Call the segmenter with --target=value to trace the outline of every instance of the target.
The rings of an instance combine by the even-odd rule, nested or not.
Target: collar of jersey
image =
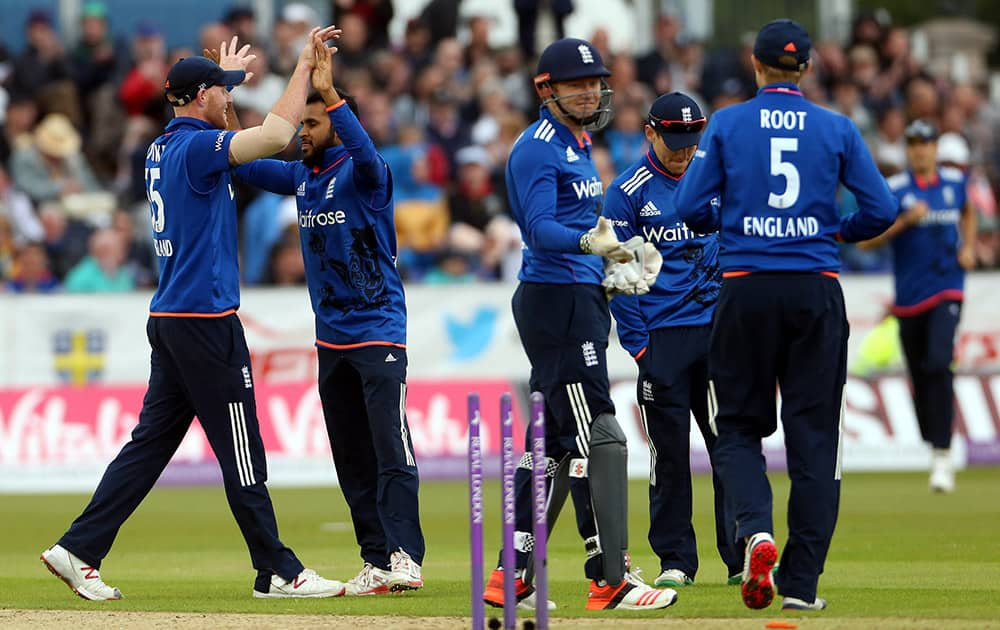
[[[342,161],[347,154],[347,148],[342,144],[326,149],[324,153],[324,159],[322,167],[316,166],[312,167],[312,172],[316,174],[325,172]]]
[[[774,94],[786,94],[801,97],[804,95],[798,85],[788,82],[780,82],[776,83],[770,84],[758,89],[757,95],[760,95],[765,93]]]
[[[225,131],[214,126],[213,124],[203,120],[191,117],[176,117],[167,123],[166,129],[170,129],[184,125],[194,127],[200,129],[217,129],[221,131]]]
[[[568,146],[576,146],[579,148],[589,148],[592,143],[589,133],[584,131],[584,137],[583,141],[578,140],[576,136],[562,123],[553,115],[546,105],[542,105],[540,109],[540,117],[546,119],[552,124],[556,131],[556,135]]]
[[[929,179],[923,178],[910,171],[911,178],[914,183],[919,189],[924,190],[931,186],[935,186],[939,183],[940,179],[938,171],[936,169],[933,177]]]
[[[660,161],[651,147],[650,149],[648,149],[646,157],[653,169],[661,175],[673,181],[679,181],[683,175],[677,176],[670,173]]]

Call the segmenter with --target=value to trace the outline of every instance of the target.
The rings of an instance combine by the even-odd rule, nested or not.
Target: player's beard
[[[314,167],[322,166],[324,159],[326,150],[335,146],[335,134],[331,131],[320,143],[313,142],[311,153],[307,156],[303,156],[302,163],[311,168]]]

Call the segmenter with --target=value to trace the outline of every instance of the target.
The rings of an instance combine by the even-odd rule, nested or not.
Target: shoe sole
[[[349,597],[364,597],[371,596],[388,594],[392,592],[388,586],[381,586],[374,589],[367,591],[355,593],[345,590],[344,596]]]
[[[423,587],[423,581],[418,581],[420,582],[414,581],[395,583],[391,583],[387,586],[391,592],[397,593],[407,591],[418,590]]]
[[[64,583],[65,583],[70,590],[79,597],[87,601],[116,601],[122,599],[121,597],[113,598],[93,598],[86,595],[73,586],[69,579],[65,577],[47,561],[43,553],[39,558],[50,572]]]
[[[346,587],[344,587],[335,595],[325,594],[293,595],[283,594],[261,593],[255,590],[253,592],[253,597],[261,599],[305,599],[328,598],[332,598],[344,596],[346,592]]]
[[[750,609],[763,609],[768,607],[773,601],[775,589],[771,571],[776,563],[778,555],[776,545],[769,540],[756,544],[752,551],[749,566],[749,576],[741,582],[741,593],[744,604]]]
[[[599,607],[592,607],[590,600],[584,609],[591,610],[637,610],[635,611],[663,609],[672,605],[678,600],[678,596],[675,592],[673,595],[665,598],[659,598],[648,604],[636,604],[621,602],[614,606],[607,605]]]
[[[692,586],[696,583],[692,580],[678,582],[674,580],[656,580],[653,585],[658,588],[662,588],[666,587],[673,588],[688,586]]]

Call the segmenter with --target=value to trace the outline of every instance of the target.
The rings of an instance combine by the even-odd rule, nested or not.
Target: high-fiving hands
[[[221,42],[218,51],[203,50],[203,54],[217,63],[225,71],[240,70],[246,71],[245,83],[253,77],[253,72],[246,72],[249,65],[252,61],[256,59],[256,55],[249,53],[251,46],[250,44],[245,44],[240,48],[238,48],[238,38],[234,35],[228,47],[225,41]]]
[[[333,89],[332,57],[339,49],[335,46],[327,46],[325,42],[339,38],[342,31],[338,29],[333,29],[326,40],[321,39],[318,34],[312,38],[313,67],[311,78],[313,88],[321,93]]]
[[[311,69],[315,68],[316,55],[315,46],[317,41],[324,43],[333,39],[339,38],[342,31],[335,26],[331,25],[323,28],[316,27],[311,30],[298,59],[298,64],[303,65]]]

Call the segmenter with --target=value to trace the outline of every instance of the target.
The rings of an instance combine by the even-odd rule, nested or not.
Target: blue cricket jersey
[[[300,162],[258,160],[237,168],[236,173],[242,180],[278,194],[296,195],[300,237],[309,292],[315,316],[316,346],[342,350],[373,345],[406,346],[406,315],[403,285],[395,265],[397,249],[393,212],[391,176],[387,165],[349,107],[343,102],[328,108],[331,124],[343,143],[326,150],[322,166],[310,168]]]
[[[924,201],[929,207],[928,215],[918,224],[903,231],[891,241],[894,262],[895,298],[894,314],[898,316],[914,316],[931,309],[944,300],[962,300],[963,296],[965,272],[957,260],[960,241],[959,223],[966,204],[966,177],[960,169],[940,167],[931,181],[922,180],[908,170],[888,178],[887,182],[898,203],[900,214],[918,201]]]
[[[641,296],[617,295],[610,301],[610,309],[616,320],[619,338],[623,346],[633,357],[638,358],[647,346],[650,331],[670,327],[708,325],[711,321],[720,286],[720,274],[718,260],[718,238],[716,233],[698,234],[683,224],[674,206],[674,194],[681,177],[671,176],[651,149],[644,158],[633,165],[614,180],[606,193],[603,213],[611,222],[619,239],[624,242],[637,234],[655,245],[663,258],[663,265],[656,281],[649,293]]]
[[[839,272],[840,262],[836,239],[853,242],[876,237],[893,223],[896,205],[855,125],[848,118],[807,101],[794,83],[779,83],[762,87],[754,99],[716,111],[710,121],[690,167],[675,193],[674,204],[687,226],[705,233],[720,225],[720,262],[723,273],[771,271],[812,272]],[[836,200],[838,187],[841,182],[857,197],[859,211],[841,218]],[[710,201],[719,194],[722,203],[717,213]]]
[[[239,307],[239,283],[237,217],[230,175],[229,145],[235,132],[221,130],[200,119],[178,117],[169,122],[163,135],[154,140],[147,151],[145,165],[145,183],[152,217],[154,250],[158,258],[160,281],[150,305],[151,315],[176,316],[189,314],[218,316],[230,314]]]
[[[601,284],[603,277],[603,258],[580,252],[579,242],[584,232],[594,227],[601,212],[603,189],[597,170],[591,158],[591,144],[589,136],[582,142],[550,113],[546,106],[541,106],[540,119],[528,127],[514,143],[506,167],[506,183],[513,218],[519,226],[524,244],[519,280],[526,282],[557,284]]]

